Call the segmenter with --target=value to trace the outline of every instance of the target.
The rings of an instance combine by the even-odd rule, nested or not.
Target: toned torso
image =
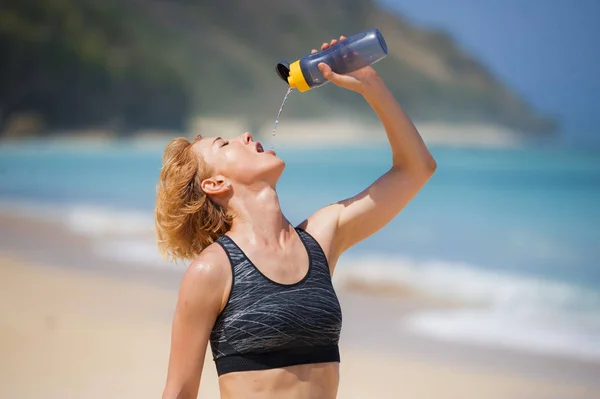
[[[309,364],[292,366],[279,369],[252,371],[225,374],[219,378],[219,385],[221,393],[221,399],[278,399],[282,398],[291,399],[335,399],[337,395],[339,379],[339,363],[323,363],[321,364]]]

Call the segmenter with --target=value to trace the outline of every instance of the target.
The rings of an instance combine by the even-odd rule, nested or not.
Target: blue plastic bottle
[[[317,66],[322,62],[328,64],[334,73],[343,74],[350,73],[379,61],[387,55],[387,46],[381,32],[377,29],[371,29],[352,36],[324,50],[306,56],[290,64],[284,61],[280,62],[276,68],[278,74],[291,88],[295,88],[302,92],[325,85],[329,81],[323,77]]]

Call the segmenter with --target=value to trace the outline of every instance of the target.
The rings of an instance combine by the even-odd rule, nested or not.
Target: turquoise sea
[[[396,219],[378,233],[353,248],[341,259],[339,271],[367,280],[393,281],[428,293],[478,303],[477,307],[459,310],[417,314],[402,326],[433,337],[600,359],[600,154],[599,150],[546,148],[510,149],[479,149],[432,148],[439,169],[427,185]],[[61,220],[73,230],[97,239],[103,255],[148,264],[157,256],[151,235],[156,180],[161,165],[162,147],[142,148],[125,142],[103,147],[62,147],[43,142],[0,146],[0,202],[4,208],[26,209],[29,214]],[[359,192],[390,167],[390,152],[388,148],[293,149],[280,146],[278,153],[288,165],[277,187],[284,211],[293,223],[297,223],[320,207]]]

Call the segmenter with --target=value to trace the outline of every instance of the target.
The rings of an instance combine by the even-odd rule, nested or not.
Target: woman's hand
[[[317,66],[325,78],[336,85],[359,93],[364,95],[366,90],[374,84],[380,84],[381,80],[375,70],[370,66],[365,67],[353,72],[346,74],[338,74],[332,71],[328,65],[324,63],[321,63]],[[338,43],[338,39],[334,39],[329,43],[323,43],[320,50],[324,50]],[[339,41],[343,41],[347,38],[341,35]],[[311,53],[316,53],[317,49],[313,49]]]

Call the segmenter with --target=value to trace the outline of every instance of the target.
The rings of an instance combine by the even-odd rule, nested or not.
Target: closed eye
[[[219,147],[223,147],[229,144],[229,141],[223,141],[223,144]]]

